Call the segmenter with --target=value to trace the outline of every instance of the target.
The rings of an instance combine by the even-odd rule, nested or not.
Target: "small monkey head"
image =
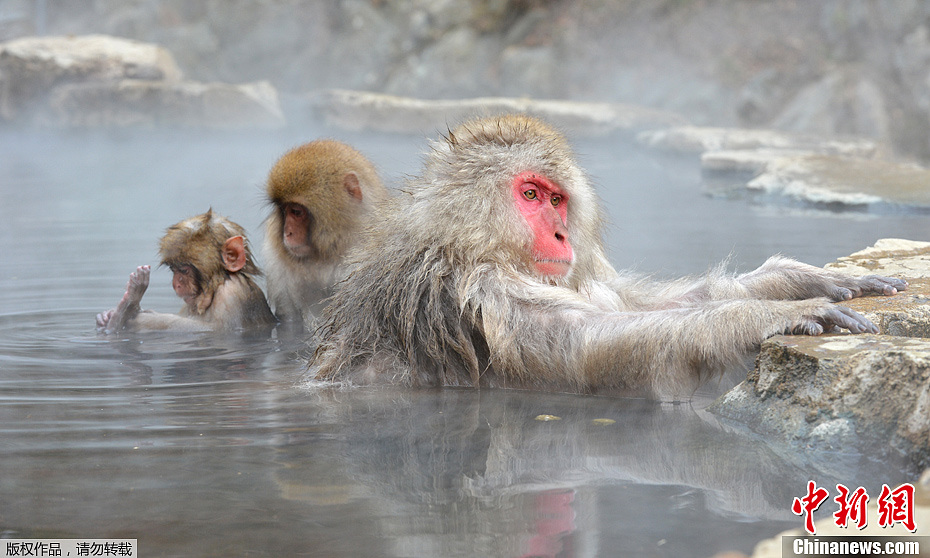
[[[172,285],[177,295],[182,298],[193,313],[202,314],[212,303],[214,294],[230,274],[241,273],[252,275],[261,275],[259,270],[252,259],[243,227],[215,213],[211,209],[205,213],[182,221],[168,228],[160,243],[159,251],[162,265],[169,267],[173,273]]]
[[[386,192],[372,164],[360,153],[348,145],[334,140],[317,140],[290,150],[279,159],[270,171],[267,183],[267,198],[274,206],[268,225],[268,235],[274,239],[273,245],[280,256],[312,261],[332,261],[340,257],[352,243],[362,215],[373,201],[385,198]]]

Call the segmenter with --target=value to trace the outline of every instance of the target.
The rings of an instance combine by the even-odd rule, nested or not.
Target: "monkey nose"
[[[560,217],[556,216],[553,223],[554,227],[554,236],[557,242],[562,243],[568,242],[568,238],[569,234],[567,229],[565,225],[562,221]]]

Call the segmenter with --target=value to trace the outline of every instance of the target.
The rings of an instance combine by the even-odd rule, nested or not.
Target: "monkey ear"
[[[346,190],[352,197],[359,201],[364,197],[360,185],[358,176],[354,171],[350,171],[344,176],[343,183]]]
[[[222,258],[224,268],[231,273],[239,272],[245,265],[247,260],[244,239],[242,235],[232,237],[226,240],[222,249]]]

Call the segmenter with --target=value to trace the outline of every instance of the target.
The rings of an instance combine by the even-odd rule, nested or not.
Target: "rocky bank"
[[[60,37],[27,37],[0,44],[0,116],[9,125],[43,126],[61,128],[125,127],[129,126],[237,129],[273,128],[283,126],[284,120],[275,89],[267,82],[241,84],[203,83],[185,79],[172,54],[158,45],[103,35]]]
[[[828,265],[829,268],[857,275],[874,273],[907,278],[909,289],[892,297],[864,297],[844,303],[868,316],[881,329],[878,335],[777,336],[764,343],[754,369],[746,380],[719,398],[708,410],[719,416],[740,423],[769,438],[818,450],[833,451],[862,451],[868,455],[884,452],[904,457],[909,466],[930,467],[930,243],[885,238],[874,246]]]
[[[244,83],[204,82],[187,78],[172,52],[157,44],[104,35],[25,37],[0,43],[0,126],[39,126],[66,128],[170,127],[192,129],[271,129],[313,121],[345,129],[429,136],[471,116],[520,111],[542,117],[574,136],[604,137],[616,135],[647,148],[697,159],[711,189],[741,189],[753,195],[775,197],[803,204],[856,209],[930,212],[930,171],[915,162],[899,159],[884,143],[864,137],[819,135],[776,130],[697,126],[678,113],[630,103],[537,99],[525,97],[480,97],[437,100],[354,90],[316,90],[286,102],[268,79]]]
[[[0,42],[35,35],[61,36],[103,34],[160,45],[171,51],[189,79],[203,83],[249,83],[267,81],[277,90],[286,109],[303,106],[312,91],[350,89],[433,100],[479,97],[522,97],[630,104],[678,113],[694,125],[762,128],[824,136],[850,135],[867,138],[925,162],[930,158],[930,3],[919,0],[844,0],[760,2],[756,0],[399,0],[341,0],[325,2],[314,0],[95,0],[91,2],[4,1],[0,15]]]

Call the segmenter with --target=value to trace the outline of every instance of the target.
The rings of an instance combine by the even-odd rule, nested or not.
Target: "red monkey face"
[[[290,253],[296,257],[306,257],[312,255],[313,250],[310,244],[309,232],[310,228],[311,216],[309,211],[305,206],[295,203],[286,203],[282,206],[283,220],[283,236],[282,240],[285,247]]]
[[[525,171],[515,176],[511,186],[516,205],[533,232],[533,256],[536,271],[544,276],[564,277],[571,271],[574,257],[567,227],[567,210],[568,196],[553,182],[543,175],[529,171]]]

